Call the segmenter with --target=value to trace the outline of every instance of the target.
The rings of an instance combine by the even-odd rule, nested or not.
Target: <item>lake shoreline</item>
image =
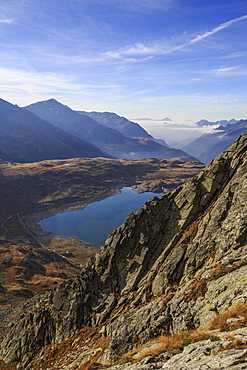
[[[86,206],[90,204],[107,198],[114,195],[121,193],[122,188],[129,185],[122,184],[112,189],[105,191],[105,189],[102,193],[78,202],[71,202],[55,207],[47,208],[47,210],[43,210],[39,212],[35,210],[23,215],[22,218],[30,231],[37,237],[40,242],[46,246],[48,246],[54,238],[60,238],[56,234],[51,232],[47,232],[42,229],[38,223],[43,219],[53,216],[59,213],[67,212],[72,211],[79,211],[83,210]],[[64,237],[60,239],[65,239]]]
[[[124,223],[129,214],[137,212],[142,206],[152,198],[161,196],[163,193],[146,192],[140,193],[134,191],[132,187],[126,186],[128,187],[123,187],[119,193],[96,202],[87,205],[87,207],[76,212],[70,210],[66,212],[61,212],[51,217],[46,218],[39,222],[40,226],[44,231],[54,233],[62,238],[67,238],[73,236],[89,243],[94,247],[99,248],[104,245],[107,239],[112,232]]]
[[[151,198],[163,195],[163,193],[156,193],[148,191],[142,192],[135,191],[133,186],[126,186],[122,185],[117,187],[89,199],[90,201],[86,200],[72,204],[68,203],[62,206],[54,207],[44,211],[32,214],[26,217],[24,221],[34,240],[41,243],[45,246],[50,245],[54,238],[66,239],[70,237],[74,237],[81,241],[88,243],[95,248],[99,248],[104,245],[110,233],[124,223],[126,219],[131,212],[136,212]]]

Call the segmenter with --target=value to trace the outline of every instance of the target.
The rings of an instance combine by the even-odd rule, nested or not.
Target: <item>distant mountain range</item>
[[[111,117],[109,126],[117,126],[117,129],[100,124],[86,114],[72,110],[71,108],[58,102],[54,99],[38,102],[25,107],[25,109],[35,114],[39,117],[67,132],[84,140],[90,142],[100,148],[110,156],[117,158],[133,159],[140,158],[161,158],[168,159],[177,157],[183,160],[195,160],[195,158],[180,150],[167,147],[162,140],[162,144],[157,142],[144,130],[138,125],[116,115],[108,113],[98,114],[94,113],[98,120],[106,122],[106,117]],[[123,126],[122,130],[133,136],[141,134],[146,135],[143,137],[129,137],[122,134],[118,129]],[[117,123],[113,124],[115,120]]]
[[[220,130],[217,128],[217,132],[210,134],[206,134],[201,136],[182,148],[183,150],[199,159],[203,163],[207,164],[209,162],[223,151],[240,135],[246,132],[247,128],[247,120],[241,120],[231,124],[227,123],[225,127],[221,125]],[[221,120],[217,122],[222,122]]]
[[[166,159],[177,158],[184,161],[199,159],[202,163],[207,163],[221,152],[239,136],[247,130],[247,121],[243,120],[238,122],[234,120],[226,121],[218,121],[213,123],[220,125],[213,134],[207,134],[180,146],[180,149],[170,148],[163,139],[155,139],[138,124],[121,117],[114,113],[104,112],[105,113],[93,112],[75,111],[53,99],[38,102],[22,108],[0,99],[0,127],[1,131],[0,142],[0,159],[13,162],[31,162],[49,159],[61,159],[81,157],[100,157],[133,159],[144,158],[157,158]],[[210,125],[210,121],[200,120],[197,125]]]
[[[172,122],[172,119],[168,118],[170,117],[166,117],[162,119],[143,118],[138,118],[135,120],[142,121],[167,121]]]
[[[120,132],[124,135],[128,137],[137,138],[147,138],[152,140],[166,147],[171,147],[162,139],[156,139],[151,135],[143,128],[138,124],[118,115],[114,113],[104,112],[88,112],[78,111],[78,113],[87,115],[93,119],[100,124],[107,127],[115,129]]]
[[[0,128],[1,132],[0,139],[0,159],[15,162],[30,162],[39,161],[47,159],[61,159],[79,157],[110,157],[108,154],[93,144],[72,135],[64,131],[40,118],[29,111],[0,99]]]
[[[205,119],[202,119],[199,121],[195,123],[200,127],[207,126],[211,126],[216,125],[225,126],[230,124],[230,125],[235,123],[238,121],[234,119],[228,120],[221,120],[213,122],[209,121]]]
[[[138,124],[128,120],[124,117],[121,117],[114,113],[104,112],[92,112],[78,111],[78,113],[89,116],[91,118],[100,124],[106,127],[118,130],[120,132],[126,136],[129,137],[134,137],[132,138],[141,137],[150,139],[154,138],[143,128]]]

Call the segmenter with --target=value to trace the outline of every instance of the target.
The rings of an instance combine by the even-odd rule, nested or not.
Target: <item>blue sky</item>
[[[209,0],[203,1],[191,0],[31,0],[0,0],[0,97],[12,103],[22,106],[53,97],[74,109],[115,112],[130,119],[149,117],[157,120],[168,116],[173,120],[169,127],[193,127],[193,122],[203,118],[214,121],[221,119],[247,118],[247,65],[247,2],[239,0]],[[153,121],[141,122],[151,133],[157,131],[156,136],[166,136],[163,132],[169,126]]]

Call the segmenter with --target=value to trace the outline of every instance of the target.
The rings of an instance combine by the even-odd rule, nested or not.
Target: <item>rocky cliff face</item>
[[[247,143],[247,134],[243,134],[228,149],[209,164],[204,171],[174,191],[159,198],[153,198],[148,202],[135,214],[129,215],[124,224],[110,234],[104,247],[95,255],[76,279],[66,281],[59,288],[37,300],[28,302],[20,320],[13,324],[1,347],[1,357],[4,361],[18,363],[19,368],[27,369],[33,358],[40,358],[41,349],[77,335],[84,328],[91,328],[109,343],[106,347],[101,347],[98,354],[101,363],[111,363],[133,348],[136,342],[143,343],[164,333],[174,333],[184,330],[193,330],[200,327],[207,327],[215,316],[237,303],[247,303],[247,206],[247,161],[246,157]],[[82,358],[75,369],[82,364]]]

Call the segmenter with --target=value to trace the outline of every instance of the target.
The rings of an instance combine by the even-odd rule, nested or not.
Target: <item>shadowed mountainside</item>
[[[135,138],[127,137],[117,130],[112,128],[106,127],[100,124],[85,114],[81,114],[58,102],[54,99],[50,99],[50,100],[38,102],[30,105],[25,108],[38,116],[65,131],[90,142],[96,145],[113,157],[129,159],[144,158],[166,158],[164,159],[176,158],[187,161],[188,160],[194,160],[196,159],[181,150],[169,148],[154,141],[146,137]]]
[[[138,124],[134,122],[128,120],[124,117],[121,117],[114,113],[106,112],[90,112],[80,111],[77,113],[83,114],[88,116],[97,122],[104,126],[115,129],[122,133],[122,134],[126,136],[135,138],[136,137],[141,137],[155,140],[154,139],[147,131]]]
[[[48,159],[52,159],[82,157],[108,157],[110,156],[93,144],[72,135],[54,126],[26,110],[0,99],[0,127],[1,131],[0,140],[0,159],[15,162],[33,162]]]

